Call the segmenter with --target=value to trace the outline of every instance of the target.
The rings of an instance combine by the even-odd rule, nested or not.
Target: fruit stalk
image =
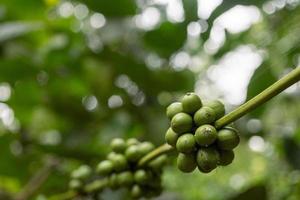
[[[238,107],[238,108],[226,115],[215,122],[215,126],[218,130],[219,129],[235,121],[241,117],[255,109],[283,91],[292,85],[300,81],[300,67],[298,67],[292,71],[282,78],[270,86],[259,94],[242,105]]]

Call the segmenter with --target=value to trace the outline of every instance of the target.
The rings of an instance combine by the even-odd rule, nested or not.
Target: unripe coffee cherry
[[[113,156],[111,160],[113,164],[115,170],[118,172],[125,170],[128,168],[128,164],[126,159],[124,155],[120,154],[115,154],[117,155]]]
[[[113,189],[115,189],[119,187],[118,183],[117,174],[113,173],[114,174],[111,174],[108,180],[108,184],[110,188],[111,187]]]
[[[219,100],[216,100],[208,102],[205,106],[212,108],[215,112],[215,116],[216,116],[215,120],[216,120],[224,116],[225,114],[225,108],[224,104],[220,101]]]
[[[206,124],[210,124],[214,122],[216,118],[215,112],[212,108],[205,106],[201,108],[194,114],[194,121],[197,126],[198,126]]]
[[[144,170],[140,169],[141,170],[137,170],[134,174],[134,179],[136,183],[141,184],[141,185],[146,184],[150,181],[151,177],[151,174]]]
[[[176,143],[179,136],[179,135],[172,130],[172,128],[169,128],[166,133],[165,136],[165,141],[170,145],[174,147],[176,147]]]
[[[194,154],[187,154],[179,153],[177,159],[177,166],[179,170],[185,173],[189,173],[193,171],[194,171],[194,170],[197,166],[197,164],[196,159]]]
[[[125,150],[127,146],[126,145],[125,141],[123,139],[119,138],[114,138],[111,143],[110,145],[112,150],[117,153],[123,153]]]
[[[195,136],[190,133],[187,133],[179,137],[177,141],[176,146],[177,151],[181,152],[182,153],[188,153],[192,152],[195,148],[196,144],[194,137]]]
[[[217,150],[214,149],[216,148],[210,147],[208,148],[200,148],[197,153],[197,163],[200,171],[207,172],[211,171],[216,168],[218,163],[219,163],[219,154]]]
[[[127,148],[130,146],[139,144],[140,143],[137,139],[133,138],[129,138],[126,142]]]
[[[234,159],[234,152],[231,150],[220,150],[219,152],[220,158],[219,165],[223,166],[227,166],[227,165],[231,164]]]
[[[167,157],[166,155],[162,155],[149,162],[148,166],[154,170],[156,171],[160,171],[167,161]]]
[[[131,188],[131,196],[134,198],[140,198],[143,194],[143,192],[140,186],[136,184]]]
[[[228,127],[227,127],[220,130],[217,135],[217,145],[219,149],[226,150],[231,150],[235,148],[239,144],[240,140],[240,139],[236,130],[232,128]]]
[[[112,161],[108,160],[105,160],[101,162],[97,165],[96,172],[101,175],[106,175],[110,174],[113,171],[114,167]]]
[[[139,150],[142,156],[150,152],[154,149],[155,149],[155,146],[150,142],[142,142],[139,146],[138,144]]]
[[[217,138],[217,131],[214,126],[208,125],[201,125],[196,131],[194,137],[195,137],[195,141],[201,146],[208,146],[213,143],[214,143]]]
[[[193,125],[193,121],[191,116],[185,113],[178,113],[172,118],[171,122],[171,126],[173,130],[174,131],[179,134],[181,134],[186,133],[191,131]]]
[[[75,190],[79,190],[82,186],[83,185],[81,181],[77,179],[72,179],[69,183],[69,188]]]
[[[182,102],[182,107],[184,112],[191,114],[195,113],[197,110],[201,108],[202,104],[201,99],[194,93],[187,93],[183,98],[181,102]]]
[[[133,145],[131,146],[130,146],[126,149],[125,154],[125,155],[127,159],[128,160],[132,162],[135,162],[139,160],[143,155],[142,156],[141,152],[139,148],[139,145]]]
[[[113,160],[111,159],[116,155],[118,154],[114,152],[110,152],[107,156],[108,161],[109,160]]]
[[[80,179],[82,180],[87,178],[91,175],[92,171],[90,167],[86,165],[81,165],[80,167],[72,172],[71,177],[74,179]]]
[[[117,179],[118,185],[123,186],[128,186],[132,185],[134,181],[133,175],[130,171],[127,171],[123,172],[119,174],[117,174]]]
[[[175,102],[171,104],[167,107],[166,112],[166,114],[169,119],[171,119],[177,114],[181,112],[183,112],[182,104],[179,102]]]

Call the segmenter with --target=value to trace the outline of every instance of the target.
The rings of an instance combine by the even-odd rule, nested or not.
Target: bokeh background
[[[255,95],[300,64],[300,0],[226,0],[92,0],[0,0],[0,199],[31,199],[44,200],[53,195],[66,191],[70,172],[81,164],[96,165],[109,150],[107,143],[114,137],[136,137],[141,140],[148,140],[158,145],[164,143],[164,134],[169,124],[165,114],[165,107],[187,92],[194,91],[205,100],[220,98],[226,105],[226,110],[230,111]],[[176,169],[172,155],[163,175],[164,193],[157,199],[192,200],[283,199],[296,200],[300,198],[300,84],[298,83],[258,109],[237,121],[236,125],[241,131],[242,142],[236,151],[236,158],[233,164],[206,175],[200,173],[182,174]],[[126,199],[126,191],[113,192],[106,189],[100,196],[104,199]]]

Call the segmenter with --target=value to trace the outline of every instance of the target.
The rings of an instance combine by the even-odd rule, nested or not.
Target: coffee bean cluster
[[[171,122],[171,126],[167,131],[165,137],[166,142],[175,148],[179,153],[177,159],[177,166],[180,171],[187,173],[194,171],[197,166],[202,173],[208,173],[215,169],[218,166],[225,166],[230,164],[234,158],[234,154],[233,150],[239,143],[240,139],[236,129],[229,127],[225,127],[219,130],[217,130],[214,126],[215,121],[225,115],[225,108],[223,103],[217,100],[211,101],[203,104],[200,98],[194,93],[188,93],[182,98],[181,102],[177,102],[173,103],[167,107],[166,113]]]
[[[153,144],[149,142],[140,142],[133,138],[129,139],[126,141],[120,138],[116,138],[112,140],[111,145],[112,152],[108,154],[106,160],[100,162],[97,166],[96,172],[100,175],[106,177],[108,180],[108,186],[112,189],[117,189],[123,187],[129,188],[132,198],[136,199],[142,197],[148,197],[157,196],[162,192],[161,179],[162,168],[166,161],[167,157],[164,155],[157,158],[152,161],[145,167],[138,167],[138,161],[144,156],[155,148]]]

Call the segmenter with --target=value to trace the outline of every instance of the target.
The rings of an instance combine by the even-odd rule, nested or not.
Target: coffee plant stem
[[[160,146],[155,149],[151,152],[146,155],[138,162],[138,166],[140,167],[144,166],[152,160],[157,157],[161,155],[169,152],[173,150],[173,147],[167,144],[164,144]]]
[[[228,114],[221,118],[215,122],[215,127],[218,129],[223,127],[235,121],[241,117],[255,109],[283,91],[300,80],[300,67],[298,67],[292,71],[282,78],[270,86],[259,94]]]

